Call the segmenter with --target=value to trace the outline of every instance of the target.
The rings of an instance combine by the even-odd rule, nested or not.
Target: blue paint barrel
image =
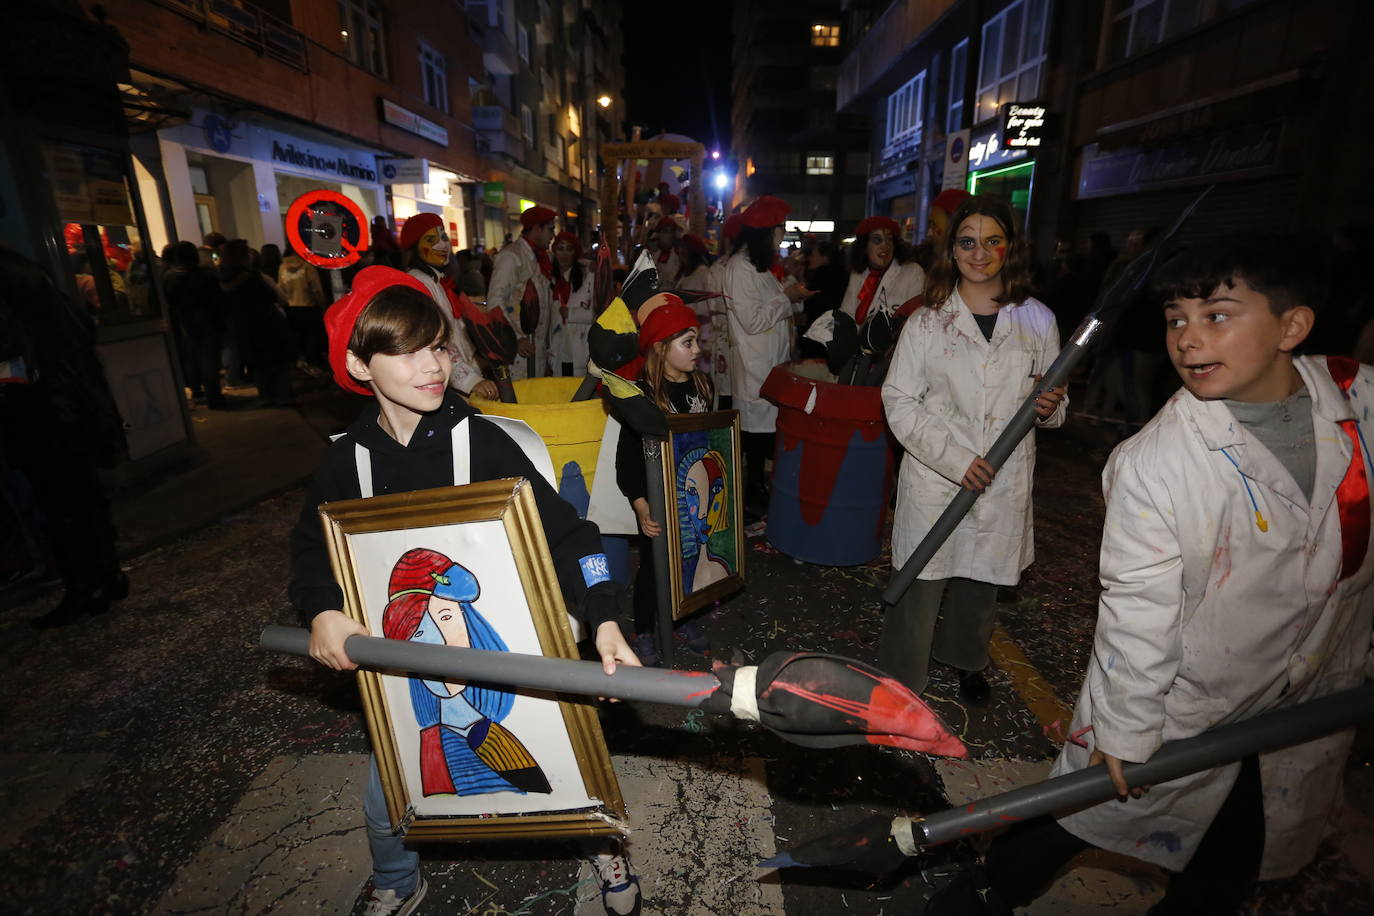
[[[775,366],[762,387],[762,394],[779,407],[776,443],[766,539],[778,550],[797,559],[822,565],[843,566],[864,564],[879,555],[883,523],[889,502],[894,471],[894,457],[881,403],[880,387],[836,384],[825,380],[829,375],[821,360],[806,360]]]

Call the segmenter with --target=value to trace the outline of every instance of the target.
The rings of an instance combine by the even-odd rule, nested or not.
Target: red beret
[[[954,211],[970,196],[969,192],[956,188],[948,188],[939,193],[932,202],[932,207],[940,209],[949,215],[953,215]]]
[[[523,228],[528,230],[553,221],[557,219],[557,213],[553,210],[543,206],[537,205],[521,212],[520,219]]]
[[[574,249],[574,258],[580,257],[582,251],[582,247],[580,241],[576,235],[567,231],[563,231],[556,235],[554,241],[555,245],[561,242],[565,242],[571,244]]]
[[[683,246],[689,250],[703,257],[707,256],[708,252],[707,246],[704,240],[699,236],[692,234],[686,234],[680,240]]]
[[[369,387],[351,376],[347,371],[346,352],[358,317],[380,292],[394,286],[408,286],[430,297],[430,293],[417,278],[393,268],[378,265],[364,268],[355,275],[350,292],[331,305],[323,316],[328,338],[328,356],[335,382],[343,389],[372,397],[373,393]]]
[[[776,197],[768,196],[761,196],[752,203],[741,215],[743,225],[753,228],[765,228],[782,225],[791,210],[791,206]]]
[[[399,246],[403,249],[408,249],[417,244],[422,236],[432,228],[443,228],[443,220],[439,215],[427,212],[417,214],[405,220],[399,239]]]
[[[680,199],[675,195],[668,193],[659,198],[665,214],[677,214],[680,208]]]
[[[724,221],[721,232],[722,236],[726,239],[733,239],[737,237],[743,225],[740,214],[733,214]]]
[[[684,304],[681,298],[672,294],[664,294],[665,302],[653,310],[645,319],[639,331],[639,349],[641,354],[646,354],[655,343],[668,338],[680,332],[699,326],[700,320],[695,311]]]
[[[887,229],[894,239],[898,238],[900,234],[899,224],[892,218],[884,216],[871,216],[861,221],[857,226],[855,232],[857,238],[861,238],[876,230]]]

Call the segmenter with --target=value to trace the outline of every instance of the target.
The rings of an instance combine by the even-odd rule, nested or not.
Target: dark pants
[[[323,310],[317,306],[293,306],[286,309],[287,320],[298,351],[298,356],[310,365],[321,367],[327,366],[326,352],[327,343],[323,321]]]
[[[637,536],[639,556],[639,564],[634,581],[632,598],[635,633],[656,634],[657,606],[656,576],[653,553],[653,543],[651,539],[642,535]]]
[[[260,399],[265,406],[282,406],[295,404],[291,375],[292,366],[284,361],[263,364],[256,364],[253,368],[254,379],[258,388]]]
[[[220,371],[222,341],[219,332],[206,329],[189,329],[181,336],[182,364],[185,383],[191,390],[193,398],[204,397],[209,404],[216,405],[223,403],[224,399],[221,392]]]
[[[1150,916],[1190,916],[1197,913],[1224,916],[1235,913],[1257,882],[1264,846],[1265,829],[1260,771],[1257,756],[1244,758],[1237,781],[1203,837],[1193,858],[1181,872],[1172,874],[1165,897],[1149,911]],[[990,881],[1006,903],[1014,907],[1024,906],[1040,894],[1057,873],[1076,855],[1091,845],[1065,830],[1052,817],[1044,816],[1017,825],[993,842],[986,859]]]
[[[993,626],[997,593],[997,585],[961,578],[937,580],[916,580],[898,602],[885,613],[878,654],[879,667],[919,694],[927,685],[930,658],[964,671],[980,671],[987,667],[989,660],[987,649]]]
[[[768,482],[765,463],[773,454],[775,442],[775,433],[741,432],[741,443],[746,473],[745,502],[754,504],[761,509],[767,509]]]

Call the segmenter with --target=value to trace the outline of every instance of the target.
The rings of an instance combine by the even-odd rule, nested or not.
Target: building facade
[[[738,164],[735,205],[767,193],[784,199],[792,206],[788,238],[796,240],[801,232],[835,240],[851,235],[856,224],[866,215],[865,198],[868,164],[865,130],[868,113],[859,109],[836,111],[835,92],[846,39],[845,26],[838,4],[813,0],[750,0],[733,5],[732,152]]]
[[[1105,230],[1119,248],[1132,230],[1167,225],[1205,186],[1217,185],[1185,229],[1185,238],[1258,227],[1330,226],[1367,217],[1372,189],[1357,160],[1359,145],[1339,141],[1360,132],[1374,81],[1358,43],[1374,12],[1356,0],[1092,0],[898,0],[889,4],[851,3],[847,25],[856,38],[840,69],[837,109],[864,112],[871,118],[869,207],[904,220],[911,238],[922,238],[930,200],[945,186],[1002,194],[1021,212],[1042,259],[1058,244],[1082,245],[1091,233]],[[1013,121],[1012,105],[1040,116]]]

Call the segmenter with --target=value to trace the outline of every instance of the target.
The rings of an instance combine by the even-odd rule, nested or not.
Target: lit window
[[[819,47],[838,47],[840,43],[840,25],[836,23],[814,23],[811,28],[811,45]]]
[[[984,24],[979,69],[977,107],[971,122],[978,123],[995,115],[1001,105],[1011,102],[1035,100],[1040,95],[1046,55],[1046,27],[1049,17],[1051,0],[1018,0]]]
[[[532,142],[534,138],[534,120],[532,110],[527,106],[521,106],[521,113],[522,135],[528,141]]]
[[[834,165],[833,156],[827,155],[818,155],[808,154],[806,158],[806,174],[811,175],[832,175],[834,172]]]
[[[948,109],[946,125],[946,133],[951,134],[961,129],[964,104],[965,85],[967,72],[968,39],[964,39],[951,50],[951,58]]]
[[[528,66],[530,62],[530,49],[529,34],[527,30],[524,26],[517,25],[517,49],[520,60]]]
[[[423,95],[426,103],[437,109],[446,113],[450,111],[445,57],[423,42],[419,44]]]
[[[339,5],[341,33],[344,55],[353,63],[379,77],[387,78],[386,36],[382,4],[373,0],[340,0]]]
[[[1104,23],[1105,35],[1102,65],[1106,66],[1149,49],[1197,25],[1199,21],[1202,5],[1194,0],[1117,0],[1106,8]]]
[[[918,138],[921,132],[926,71],[923,71],[888,97],[887,114],[886,145],[890,147],[907,140]]]

